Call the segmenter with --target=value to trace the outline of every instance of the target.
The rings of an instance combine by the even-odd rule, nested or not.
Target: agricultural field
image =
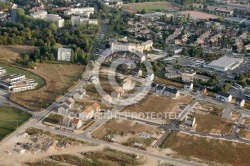
[[[7,135],[12,132],[16,129],[17,125],[19,126],[29,119],[31,116],[30,114],[22,111],[16,108],[12,107],[0,107],[0,140],[4,138]],[[11,120],[12,121],[7,121],[7,120]]]
[[[178,13],[186,15],[190,14],[190,16],[198,19],[207,19],[212,18],[213,19],[218,18],[218,16],[211,14],[201,12],[197,11],[183,11]]]
[[[235,165],[248,166],[250,162],[249,153],[250,149],[250,145],[228,141],[207,138],[189,135],[184,134],[175,132],[170,135],[164,142],[161,146],[162,149],[167,149],[173,151],[172,155],[179,158],[183,158],[189,160],[203,160],[200,162],[204,162],[209,165],[217,165],[213,162],[219,163],[223,165]]]
[[[147,11],[145,12],[154,12],[158,10],[169,10],[174,11],[179,9],[180,8],[176,5],[174,5],[168,2],[164,1],[160,2],[160,1],[157,2],[151,2],[135,3],[131,3],[122,5],[122,8],[123,6],[124,10],[126,10],[130,12],[135,12],[140,11],[144,9]]]
[[[145,117],[141,117],[147,119],[147,114],[150,114],[151,112],[158,113],[176,113],[181,109],[183,109],[189,104],[193,101],[192,97],[187,96],[183,96],[177,99],[172,99],[168,97],[163,95],[153,94],[148,94],[148,96],[141,101],[140,104],[138,104],[126,107],[122,112],[125,113],[133,113],[133,112],[142,114],[143,112],[144,116]],[[163,116],[162,118],[168,118]]]
[[[10,45],[6,46],[0,46],[0,62],[3,63],[13,64],[16,59],[21,58],[20,55],[22,53],[30,53],[34,51],[37,47],[33,46],[23,45]]]
[[[57,97],[61,95],[77,82],[77,81],[81,76],[85,69],[85,66],[81,65],[71,64],[52,64],[42,63],[37,66],[37,69],[27,69],[27,70],[32,72],[45,79],[46,83],[47,84],[43,87],[37,90],[27,91],[26,92],[14,93],[10,95],[10,100],[11,100],[33,111],[40,111],[41,109],[46,107],[56,100]]]
[[[234,121],[222,118],[221,116],[222,114],[223,108],[217,105],[211,104],[213,103],[203,102],[198,103],[194,109],[194,112],[195,110],[194,116],[196,119],[196,125],[197,123],[196,131],[201,132],[209,133],[226,134],[230,133],[232,129],[234,122]]]
[[[139,148],[146,150],[148,147],[152,146],[151,145],[161,133],[161,130],[157,127],[144,124],[141,124],[137,122],[123,119],[111,119],[99,128],[93,132],[92,136],[99,139],[103,139],[103,140],[112,142],[117,142],[124,145],[135,147],[134,143],[139,143],[143,145]],[[152,136],[149,138],[141,138],[139,134],[143,132],[147,133]]]

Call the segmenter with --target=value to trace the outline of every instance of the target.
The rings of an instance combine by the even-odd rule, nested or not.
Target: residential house
[[[72,122],[71,119],[67,118],[64,118],[61,123],[62,126],[66,127],[70,127]]]
[[[245,100],[241,98],[236,98],[236,105],[241,106],[239,107],[243,107],[245,104]]]
[[[232,98],[232,95],[229,94],[221,91],[219,91],[216,96],[217,99],[224,102],[231,102]]]
[[[163,94],[170,97],[171,98],[178,98],[180,95],[179,90],[175,88],[169,87],[165,87]]]
[[[136,68],[132,71],[134,71],[134,75],[138,77],[141,77],[142,75],[142,70],[138,68]]]
[[[132,82],[131,78],[132,80],[131,76],[128,76],[124,81],[123,86],[123,90],[125,91],[133,89],[132,88]]]
[[[171,49],[170,53],[177,54],[182,52],[182,48],[175,48]]]
[[[83,124],[82,120],[77,118],[73,118],[71,126],[73,129],[79,129],[82,125]]]
[[[197,90],[197,94],[202,95],[206,95],[207,94],[207,90],[206,87],[204,87],[200,86]]]
[[[70,109],[68,105],[66,104],[62,104],[64,105],[59,106],[57,110],[58,113],[63,115],[67,115],[69,113],[69,109]]]
[[[153,81],[154,79],[154,73],[153,72],[149,72],[146,76],[146,80]]]
[[[88,107],[82,111],[79,115],[79,119],[80,118],[85,121],[91,119],[94,115],[94,110],[91,106],[89,107]]]
[[[111,92],[111,96],[115,98],[120,98],[123,94],[124,96],[124,90],[121,88],[116,89],[115,91]]]
[[[193,91],[193,82],[186,82],[184,85],[184,90]]]
[[[77,91],[73,94],[73,99],[76,100],[82,100],[84,95],[86,94],[86,90],[82,89],[81,89]]]
[[[68,108],[73,108],[75,102],[73,98],[69,97],[71,98],[68,98],[66,101],[65,99],[65,103],[70,107]]]
[[[107,105],[111,104],[112,100],[112,97],[108,94],[102,98],[101,101],[102,104],[109,104]]]
[[[92,105],[91,106],[94,110],[95,112],[99,112],[101,109],[100,105],[96,102]]]
[[[194,127],[196,122],[196,118],[194,117],[189,117],[187,116],[185,120],[184,124],[189,127]]]
[[[99,78],[96,76],[92,76],[90,80],[92,82],[90,83],[97,84],[99,83]]]
[[[155,92],[156,92],[156,89],[158,85],[159,84],[153,83],[152,82],[150,91]]]
[[[161,85],[158,85],[156,88],[156,93],[160,94],[164,94],[163,93],[165,87]]]

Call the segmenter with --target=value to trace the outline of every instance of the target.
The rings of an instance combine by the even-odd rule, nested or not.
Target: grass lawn
[[[152,12],[156,11],[160,9],[161,10],[166,10],[170,9],[171,10],[175,10],[174,6],[169,3],[170,2],[159,1],[157,2],[151,2],[135,3],[131,3],[122,5],[126,11],[127,10],[133,12],[140,11],[144,9],[148,12]]]
[[[44,86],[45,84],[45,80],[39,76],[33,73],[19,68],[8,66],[1,64],[0,65],[1,66],[5,68],[7,73],[10,74],[21,74],[26,76],[26,78],[32,79],[37,80],[35,81],[39,84],[36,87],[36,89],[38,89]]]
[[[180,133],[172,133],[164,142],[161,146],[163,148],[170,148],[174,151],[178,153],[178,157],[182,157],[187,159],[198,158],[206,161],[207,164],[210,165],[212,160],[223,165],[226,164],[233,165],[248,166],[250,162],[249,151],[250,153],[250,145],[238,143],[234,143],[229,141],[215,140],[217,139],[201,138],[196,136],[192,136]]]
[[[16,108],[12,107],[0,107],[0,140],[4,138],[7,135],[15,130],[17,126],[17,122],[15,121],[4,121],[7,120],[18,120],[18,124],[19,126],[30,118],[31,116],[30,114],[22,111]]]

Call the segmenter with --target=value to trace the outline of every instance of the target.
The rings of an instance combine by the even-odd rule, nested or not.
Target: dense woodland
[[[57,55],[57,49],[63,45],[66,45],[72,48],[72,62],[86,64],[88,61],[90,52],[92,48],[93,43],[95,39],[95,34],[100,31],[100,26],[91,24],[87,25],[81,25],[78,27],[73,29],[72,27],[66,28],[58,29],[55,23],[37,19],[31,19],[30,16],[26,15],[24,10],[20,7],[17,11],[17,22],[6,21],[1,23],[0,32],[0,44],[8,45],[21,44],[38,46],[38,49],[33,53],[30,56],[26,55],[23,56],[23,60],[18,60],[18,62],[33,64],[33,62],[37,62],[54,61]]]

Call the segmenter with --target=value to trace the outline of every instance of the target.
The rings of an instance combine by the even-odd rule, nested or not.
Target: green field
[[[39,76],[31,72],[21,69],[15,67],[7,66],[3,64],[0,64],[0,66],[4,67],[6,70],[8,74],[21,74],[26,76],[26,78],[32,79],[37,80],[35,81],[39,84],[36,87],[36,89],[38,89],[44,86],[45,86],[45,80]]]
[[[175,10],[172,5],[168,2],[162,1],[163,2],[160,1],[156,2],[149,2],[137,3],[133,3],[125,4],[123,5],[124,9],[129,11],[134,12],[140,11],[144,9],[147,11],[145,12],[154,12],[158,10]]]
[[[7,135],[12,132],[16,129],[17,125],[19,126],[30,118],[31,116],[33,116],[28,113],[22,111],[16,108],[12,107],[0,107],[0,140],[1,140]],[[12,121],[7,121],[9,120],[14,120]],[[18,121],[18,122],[16,121],[17,119]]]

